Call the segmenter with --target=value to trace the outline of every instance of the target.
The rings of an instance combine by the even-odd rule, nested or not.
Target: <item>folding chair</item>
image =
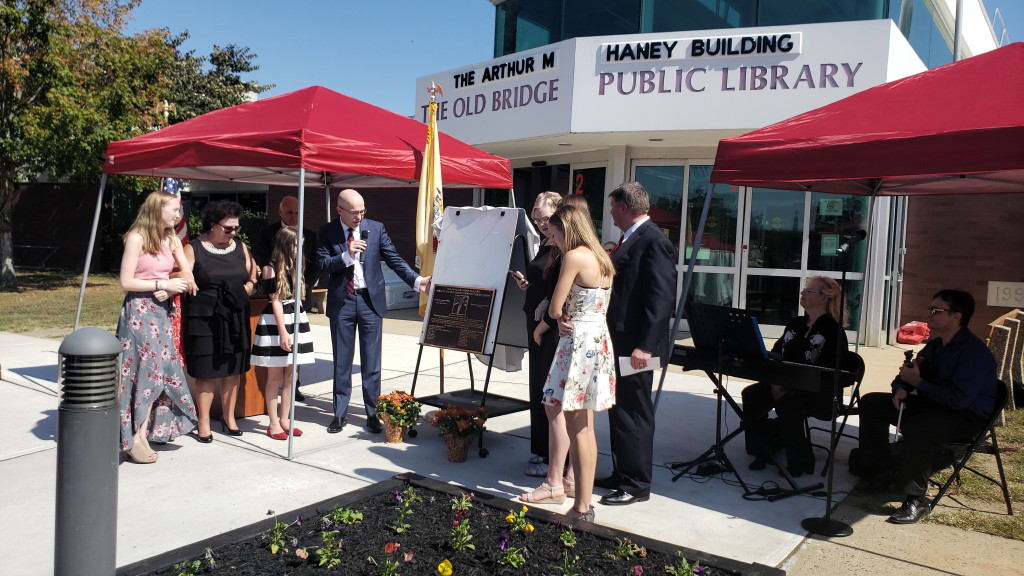
[[[964,469],[968,470],[1000,487],[1002,491],[1008,515],[1013,515],[1012,505],[999,449],[996,432],[996,427],[1006,406],[1009,396],[1009,387],[1001,379],[998,383],[996,403],[996,409],[984,429],[969,443],[945,443],[942,448],[952,450],[966,450],[961,458],[953,463],[953,470],[948,478],[940,487],[937,494],[929,505],[933,510],[952,484],[959,481],[960,472]],[[969,460],[974,453],[989,454],[995,456],[999,476],[998,480],[968,465]],[[938,482],[931,481],[938,486]]]
[[[841,398],[837,416],[842,418],[837,430],[837,439],[844,436],[857,441],[858,437],[844,432],[849,416],[859,414],[860,387],[865,371],[865,364],[863,359],[857,352],[847,351],[842,363],[844,374],[840,375],[842,391],[852,386],[849,402],[844,403]],[[813,445],[826,451],[828,455],[821,472],[821,476],[826,476],[833,453],[828,446],[813,443]],[[831,429],[817,426],[811,426],[808,418],[805,422],[805,430],[809,438],[811,430],[817,430],[829,434],[831,440]],[[815,414],[810,416],[820,420],[831,421],[831,414]],[[831,385],[831,381],[826,385]]]

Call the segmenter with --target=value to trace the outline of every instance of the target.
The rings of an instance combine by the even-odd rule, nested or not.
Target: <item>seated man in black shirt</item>
[[[874,487],[883,487],[895,472],[895,487],[905,495],[904,505],[887,520],[897,524],[914,523],[929,512],[929,502],[925,497],[928,481],[940,456],[942,443],[968,441],[981,431],[995,408],[998,380],[995,360],[985,343],[969,331],[968,324],[975,309],[974,299],[968,292],[957,290],[942,290],[936,293],[927,311],[932,338],[909,365],[903,365],[892,385],[893,393],[869,393],[861,399],[860,442],[859,458],[864,464],[862,474],[873,480]],[[901,459],[895,463],[888,443],[889,425],[897,423],[901,403],[904,407],[900,425],[904,441]]]

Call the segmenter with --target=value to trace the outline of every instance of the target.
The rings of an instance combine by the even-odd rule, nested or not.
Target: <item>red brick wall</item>
[[[1018,194],[992,195],[921,196],[908,199],[907,250],[904,273],[901,323],[922,319],[934,293],[942,288],[956,288],[970,291],[976,300],[977,308],[970,325],[973,332],[983,338],[988,336],[988,323],[1007,312],[1008,308],[986,306],[988,281],[1024,282],[1024,268],[1021,264],[1021,252],[1024,245],[1024,200]]]

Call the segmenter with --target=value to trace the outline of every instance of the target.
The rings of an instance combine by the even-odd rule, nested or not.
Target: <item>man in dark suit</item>
[[[618,376],[616,388],[616,405],[608,412],[613,468],[612,476],[595,481],[595,486],[613,490],[599,501],[606,505],[624,505],[649,499],[653,470],[653,445],[655,425],[655,412],[652,398],[653,372],[647,365],[656,356],[666,361],[669,348],[669,326],[675,303],[676,261],[673,245],[647,214],[650,207],[648,193],[637,181],[620,184],[609,194],[612,221],[624,234],[612,257],[616,272],[613,283],[607,319],[616,356],[629,356],[632,368],[643,371],[627,376]]]
[[[268,265],[273,251],[274,238],[279,230],[284,226],[298,227],[298,198],[294,196],[285,196],[280,202],[278,208],[279,222],[270,223],[260,230],[260,234],[253,247],[253,255],[261,267]],[[315,286],[318,279],[318,274],[315,266],[318,243],[316,231],[303,227],[303,247],[305,258],[303,263],[305,283],[304,307],[309,300],[312,290]]]
[[[340,192],[336,206],[339,221],[331,222],[320,229],[316,268],[320,274],[329,274],[326,313],[330,320],[334,362],[334,417],[327,430],[330,434],[339,432],[345,427],[352,386],[351,380],[356,332],[358,328],[363,397],[368,431],[379,434],[383,427],[374,413],[380,391],[382,332],[382,318],[387,311],[385,283],[381,268],[382,261],[408,284],[421,292],[426,292],[429,287],[430,277],[420,277],[398,254],[382,223],[364,218],[366,214],[364,199],[356,190],[346,189]]]

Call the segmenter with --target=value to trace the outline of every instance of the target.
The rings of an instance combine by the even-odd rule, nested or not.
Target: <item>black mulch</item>
[[[385,562],[397,562],[395,575],[438,575],[438,565],[447,559],[451,562],[453,576],[506,574],[529,575],[591,574],[600,575],[664,575],[666,566],[680,566],[680,552],[689,562],[698,561],[705,575],[783,575],[782,570],[757,564],[747,564],[579,521],[573,528],[577,542],[570,550],[563,545],[559,535],[568,528],[565,517],[534,506],[525,514],[534,527],[533,532],[513,531],[506,519],[510,511],[519,511],[522,507],[509,500],[408,474],[300,510],[268,516],[268,520],[239,529],[204,542],[200,542],[118,569],[120,576],[183,574],[180,562],[202,560],[194,574],[257,575],[309,575],[318,574],[375,575],[386,574]],[[361,523],[337,526],[341,543],[341,563],[329,570],[318,565],[317,547],[322,543],[322,518],[337,506],[357,510],[364,514]],[[399,500],[397,495],[411,485],[420,499],[412,504],[408,533],[395,533]],[[451,544],[452,521],[469,521],[475,550],[453,551]],[[287,530],[286,553],[271,554],[265,533],[277,522],[292,524]],[[525,564],[517,568],[499,563],[501,539],[507,539],[506,547],[524,549]],[[471,493],[474,504],[465,518],[457,518],[452,508],[452,498]],[[627,541],[635,546],[633,556],[624,559],[616,552]],[[203,553],[211,547],[216,568],[211,569]],[[309,554],[306,560],[296,555],[296,549],[305,549]],[[685,520],[680,520],[679,530],[686,530]],[[294,521],[300,515],[304,518],[300,524]]]

